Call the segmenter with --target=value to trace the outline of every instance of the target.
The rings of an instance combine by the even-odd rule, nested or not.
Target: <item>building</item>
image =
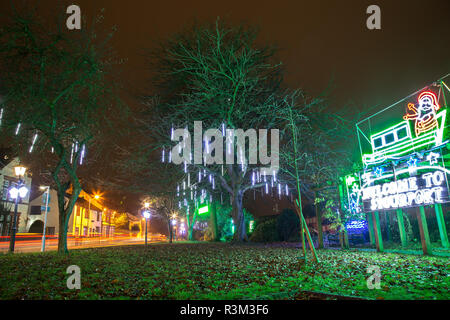
[[[32,186],[32,179],[28,171],[23,179],[29,191],[25,198],[19,199],[17,218],[17,233],[42,233],[44,227],[46,211],[47,212],[46,235],[55,235],[59,233],[59,212],[57,191],[50,188],[49,193],[45,190],[41,190],[38,186]],[[68,228],[68,234],[74,236],[84,236],[88,237],[97,236],[101,236],[110,237],[114,235],[115,227],[112,218],[115,212],[106,208],[98,202],[95,196],[92,196],[82,190],[77,200],[70,218]],[[10,199],[9,190],[18,183],[18,179],[15,175],[14,167],[20,165],[19,157],[15,157],[7,150],[3,148],[0,152],[0,222],[0,237],[5,237],[10,235],[12,230],[14,211],[14,199]],[[48,204],[46,207],[48,195]]]
[[[10,198],[9,189],[17,185],[18,179],[15,174],[14,167],[20,165],[20,161],[18,157],[14,157],[5,150],[0,150],[0,182],[1,190],[0,190],[2,210],[0,210],[0,236],[7,236],[11,235],[13,222],[15,200]],[[29,208],[29,191],[28,193],[25,198],[20,198],[19,201],[17,215],[17,232],[20,232],[25,229],[28,223],[27,216]],[[23,179],[28,190],[31,190],[31,176],[27,172],[23,178]]]
[[[117,212],[106,208],[104,208],[102,215],[102,226],[101,228],[103,237],[114,237],[115,227],[113,220],[113,216]]]
[[[18,231],[22,232],[37,233],[42,233],[44,225],[45,219],[46,210],[47,208],[47,214],[46,235],[56,235],[59,231],[59,209],[58,204],[57,191],[53,189],[50,189],[48,195],[48,205],[46,209],[47,200],[47,194],[46,190],[37,189],[37,195],[33,197],[33,191],[32,194],[32,200],[30,200],[29,209],[27,215],[27,222],[25,227]]]
[[[113,212],[100,204],[95,198],[84,191],[81,191],[69,220],[68,227],[68,236],[80,237],[113,236],[115,229],[114,225],[111,220]],[[42,233],[44,225],[47,199],[47,191],[36,188],[37,190],[32,194],[36,195],[30,200],[28,210],[23,216],[23,222],[20,226],[19,232],[38,233]],[[46,232],[47,235],[57,235],[59,232],[59,211],[57,193],[55,189],[50,189],[48,198]],[[68,197],[66,197],[65,201],[69,201]]]
[[[96,197],[89,194],[82,190],[76,203],[69,221],[68,234],[77,237],[114,237],[115,227],[113,220],[113,216],[115,212],[105,207],[98,202]]]
[[[101,236],[102,234],[103,216],[106,211],[102,205],[92,196],[82,190],[76,203],[69,221],[68,232],[69,234],[77,237],[82,236],[86,237]]]

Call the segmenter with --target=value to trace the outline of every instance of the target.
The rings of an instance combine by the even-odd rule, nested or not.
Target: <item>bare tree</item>
[[[166,161],[173,143],[170,139],[171,128],[192,128],[194,121],[202,121],[203,128],[228,129],[270,129],[274,127],[270,115],[274,113],[273,106],[281,83],[280,64],[273,62],[275,52],[273,48],[257,46],[256,41],[257,31],[243,27],[233,28],[221,24],[217,21],[215,25],[195,27],[187,32],[176,35],[173,39],[163,43],[160,49],[153,54],[155,68],[157,72],[155,85],[160,91],[159,99],[152,98],[149,110],[152,116],[148,124],[148,131],[152,138],[153,150],[166,150]],[[220,194],[220,190],[226,193],[232,204],[232,215],[236,228],[233,240],[240,241],[247,240],[242,202],[245,192],[251,189],[260,187],[265,184],[252,183],[252,173],[261,166],[249,164],[248,153],[241,154],[237,144],[233,144],[233,155],[241,157],[242,166],[234,160],[234,164],[188,164],[184,171],[193,180],[200,176],[199,184],[204,179],[212,181],[213,189]],[[189,184],[189,189],[196,186]]]
[[[55,27],[48,29],[39,18],[32,14],[15,12],[8,23],[0,31],[0,78],[5,92],[3,124],[13,132],[20,152],[30,152],[34,157],[44,159],[58,193],[59,225],[58,252],[67,252],[67,232],[70,215],[81,190],[81,186],[78,174],[79,166],[83,164],[89,146],[93,144],[99,136],[100,128],[107,124],[108,115],[113,112],[117,104],[113,100],[113,86],[108,79],[110,67],[114,62],[111,58],[108,42],[113,33],[100,38],[95,29],[95,23],[88,28],[85,24],[81,31],[72,32],[64,29],[65,24],[63,20],[58,21]],[[69,200],[65,201],[67,195]]]

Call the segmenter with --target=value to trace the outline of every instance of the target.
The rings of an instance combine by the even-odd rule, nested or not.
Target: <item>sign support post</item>
[[[439,230],[441,242],[443,248],[449,248],[449,244],[448,239],[446,227],[441,204],[435,204],[435,211]]]
[[[405,247],[407,244],[406,232],[404,224],[403,215],[402,209],[398,209],[396,210],[398,223],[400,236],[402,246]]]
[[[378,212],[374,211],[376,212],[372,212],[372,216],[374,228],[375,237],[376,247],[378,252],[382,252],[384,251],[382,237],[380,225],[379,215]]]
[[[373,214],[369,213],[368,213],[366,217],[368,223],[369,235],[370,239],[370,243],[373,245],[375,245],[374,230],[373,225],[373,221],[371,215]]]
[[[432,253],[431,250],[431,246],[428,229],[426,219],[425,211],[423,206],[421,206],[417,208],[416,209],[420,233],[423,252],[424,256]]]

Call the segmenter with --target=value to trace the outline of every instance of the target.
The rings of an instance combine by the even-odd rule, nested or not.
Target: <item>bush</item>
[[[250,241],[257,242],[270,242],[279,241],[279,239],[276,226],[277,226],[277,217],[269,217],[267,218],[261,218],[256,221],[256,225],[249,239]]]
[[[276,227],[279,239],[282,241],[296,241],[300,239],[300,221],[298,216],[293,210],[289,209],[284,209],[277,219],[276,223]]]

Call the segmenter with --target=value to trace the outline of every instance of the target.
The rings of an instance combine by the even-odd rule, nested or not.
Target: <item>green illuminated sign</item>
[[[204,214],[209,212],[209,208],[207,204],[206,206],[200,207],[198,209],[198,213],[200,214]]]

